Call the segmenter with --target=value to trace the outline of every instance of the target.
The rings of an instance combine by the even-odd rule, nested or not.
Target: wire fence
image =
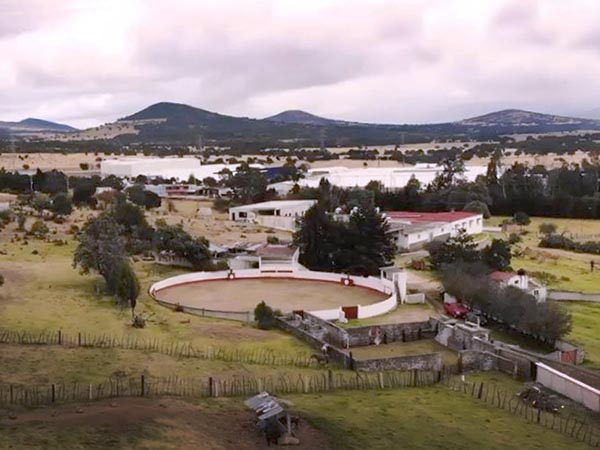
[[[498,388],[496,384],[487,384],[483,382],[463,382],[458,378],[443,378],[443,383],[447,385],[451,390],[461,392],[486,404],[506,411],[515,416],[521,417],[529,422],[538,424],[550,430],[555,431],[596,448],[600,447],[600,430],[597,425],[591,422],[587,418],[583,419],[570,414],[565,418],[560,412],[554,413],[533,407],[511,392]]]
[[[237,376],[225,379],[213,377],[199,379],[181,378],[176,376],[165,378],[156,378],[143,375],[136,378],[124,378],[113,377],[101,383],[94,384],[72,383],[61,383],[42,385],[22,385],[18,384],[0,385],[0,406],[38,406],[56,403],[85,402],[113,398],[171,396],[194,398],[225,397],[248,397],[264,391],[274,394],[304,394],[359,390],[378,390],[428,386],[440,382],[440,373],[423,371],[364,373],[358,372],[340,373],[329,370],[310,375],[303,373],[291,373],[260,377],[244,376]]]
[[[299,352],[295,354],[288,352],[277,352],[270,349],[244,349],[228,347],[216,347],[210,346],[200,347],[188,342],[170,342],[157,339],[144,339],[131,335],[118,336],[83,333],[67,334],[61,330],[36,332],[4,330],[0,329],[0,343],[5,344],[34,345],[52,345],[73,348],[79,347],[86,348],[137,350],[147,352],[159,353],[182,358],[193,358],[250,364],[277,366],[289,366],[303,368],[312,367],[316,364],[308,352]]]

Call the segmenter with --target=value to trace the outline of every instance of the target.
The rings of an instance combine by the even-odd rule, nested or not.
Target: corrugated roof
[[[452,222],[469,218],[473,218],[481,214],[464,211],[440,212],[425,212],[403,211],[391,211],[389,212],[385,212],[386,216],[393,220],[406,220],[412,222]]]

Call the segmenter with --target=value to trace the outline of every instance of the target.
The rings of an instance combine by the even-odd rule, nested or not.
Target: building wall
[[[596,412],[600,412],[600,391],[542,363],[537,363],[537,370],[536,381],[550,389],[575,401]]]

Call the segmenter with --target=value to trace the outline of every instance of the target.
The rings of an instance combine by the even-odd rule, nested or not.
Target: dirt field
[[[284,312],[290,312],[294,310],[304,310],[331,309],[341,306],[367,305],[386,299],[385,295],[372,290],[358,287],[344,287],[335,283],[311,281],[271,279],[263,280],[211,281],[181,285],[162,290],[155,295],[158,299],[184,305],[214,310],[239,312],[252,311],[259,302],[264,301],[274,309],[278,309]]]
[[[424,339],[419,341],[407,342],[396,342],[388,344],[382,344],[378,346],[373,345],[362,347],[353,347],[352,352],[354,357],[361,360],[401,356],[416,355],[428,353],[432,353],[441,352],[445,363],[448,364],[455,364],[458,358],[457,353],[452,351],[438,343],[432,339]]]
[[[206,402],[196,405],[179,400],[166,398],[161,400],[139,399],[132,398],[98,402],[86,405],[68,405],[52,408],[16,413],[12,420],[3,413],[0,419],[0,449],[7,449],[157,449],[230,450],[268,448],[264,436],[254,427],[254,412],[243,408],[242,399]],[[327,438],[306,421],[302,420],[298,433],[301,443],[296,449],[330,449]]]

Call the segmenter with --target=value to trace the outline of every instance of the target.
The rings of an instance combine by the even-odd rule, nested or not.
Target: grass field
[[[303,417],[301,428],[302,444],[299,449],[340,450],[355,449],[376,450],[404,448],[414,450],[426,449],[503,450],[537,449],[541,450],[584,449],[586,445],[462,394],[439,385],[424,388],[283,396],[291,402],[290,409]],[[153,449],[212,449],[267,448],[264,440],[254,428],[252,415],[241,406],[243,399],[230,398],[192,401],[174,400],[122,399],[81,405],[81,414],[76,414],[77,404],[26,411],[17,411],[15,421],[0,415],[0,448],[51,449],[123,449],[130,448]],[[510,377],[494,373],[467,375],[467,381],[481,381],[494,384],[514,394],[522,386]]]
[[[381,450],[404,448],[413,450],[424,449],[496,449],[500,450],[521,449],[583,449],[587,446],[525,421],[506,412],[486,405],[471,398],[439,386],[426,388],[371,392],[341,393],[318,396],[314,395],[294,396],[293,401],[302,412],[309,414],[316,423],[328,430],[334,449],[360,449]],[[486,374],[480,377],[487,379],[490,375]]]
[[[58,247],[49,243],[30,241],[28,246],[23,247],[16,243],[5,243],[1,248],[7,253],[0,256],[0,270],[6,281],[0,292],[0,315],[2,319],[1,327],[7,329],[36,331],[61,329],[66,333],[72,334],[80,331],[93,334],[134,335],[142,339],[152,339],[188,341],[200,346],[207,345],[252,349],[257,347],[286,352],[308,351],[308,347],[293,337],[278,331],[263,331],[241,322],[207,319],[174,312],[158,305],[147,294],[148,287],[154,282],[182,272],[149,263],[138,262],[134,265],[143,290],[138,301],[137,312],[143,314],[148,320],[147,328],[139,330],[130,326],[131,314],[129,309],[116,306],[113,299],[95,292],[99,278],[93,275],[82,276],[71,265],[74,242]],[[37,256],[31,253],[34,249],[38,251]]]
[[[596,303],[582,303],[569,303],[567,306],[572,314],[573,328],[568,337],[574,341],[584,345],[586,356],[586,363],[590,366],[600,369],[600,304]]]
[[[456,364],[458,358],[458,354],[441,345],[432,339],[425,339],[421,340],[408,342],[396,342],[388,344],[382,344],[378,346],[354,347],[352,349],[353,356],[357,359],[373,359],[400,356],[406,356],[441,352],[445,364]]]

